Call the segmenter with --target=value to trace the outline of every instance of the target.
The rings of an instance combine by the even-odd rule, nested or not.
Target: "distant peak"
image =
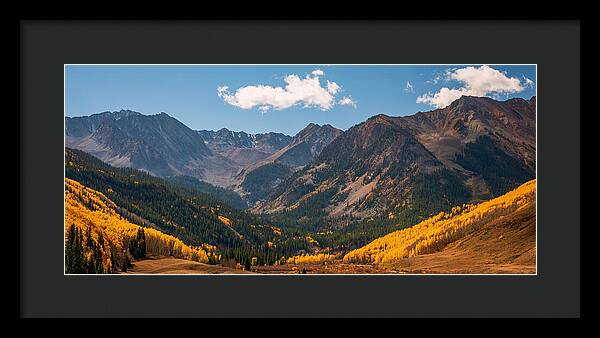
[[[447,107],[452,108],[473,109],[477,106],[488,103],[491,101],[497,101],[493,99],[488,97],[471,96],[467,95],[464,95],[454,101]]]
[[[298,133],[299,134],[303,134],[311,131],[320,129],[321,127],[320,125],[311,122]]]
[[[143,115],[141,113],[131,110],[122,109],[118,111],[105,111],[89,115],[92,116],[108,116],[113,118],[118,119],[125,116],[139,115]]]
[[[310,131],[327,130],[339,130],[330,124],[327,124],[321,125],[314,123],[309,123],[306,127],[301,130],[298,134],[305,133]]]
[[[524,101],[535,102],[536,98],[537,97],[533,96],[528,100],[524,98],[519,97],[515,97],[504,100],[498,100],[490,97],[484,96],[472,96],[464,95],[451,103],[450,106],[455,107],[460,105],[473,104],[477,104],[494,102],[498,103],[516,101]]]
[[[338,129],[328,124],[322,126],[315,123],[309,123],[306,127],[299,131],[294,137],[296,140],[304,139],[308,137],[318,137],[318,135],[322,135],[326,134],[337,133]]]
[[[142,114],[138,112],[131,110],[121,109],[120,111],[108,112],[108,115],[112,116],[114,119],[118,120],[124,117],[135,116],[142,116]]]
[[[386,122],[390,121],[391,117],[382,113],[370,117],[367,121],[368,122],[372,122],[377,123]]]
[[[122,109],[119,111],[113,112],[114,114],[127,115],[142,115],[142,114],[136,111],[126,109]]]
[[[485,100],[492,100],[491,98],[487,97],[474,96],[466,95],[462,95],[460,98],[455,101],[456,102],[477,102]]]
[[[382,113],[378,113],[380,114],[377,114],[371,117],[372,118],[387,118],[391,116]]]
[[[156,116],[164,118],[171,117],[170,115],[164,112],[159,112],[161,113],[158,113],[152,116]]]
[[[253,134],[256,135],[268,135],[273,136],[288,137],[290,138],[293,137],[284,133],[278,132],[277,132],[270,131],[265,133],[259,134]]]

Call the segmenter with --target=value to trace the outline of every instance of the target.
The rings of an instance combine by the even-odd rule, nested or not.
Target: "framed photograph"
[[[579,21],[550,22],[197,22],[153,24],[149,22],[25,22],[21,23],[21,92],[22,172],[22,316],[181,317],[439,317],[542,316],[579,317],[579,307],[579,117]],[[485,36],[465,49],[439,39],[436,46],[426,43],[441,31],[456,37],[465,32]],[[139,307],[125,299],[156,295],[152,306]],[[102,290],[87,300],[76,297],[77,290]],[[500,41],[511,48],[492,48]],[[201,301],[206,309],[192,305]]]
[[[536,274],[536,65],[240,65],[65,65],[65,274],[104,273],[182,274],[221,273],[374,274],[415,273]],[[412,110],[412,114],[384,113]]]

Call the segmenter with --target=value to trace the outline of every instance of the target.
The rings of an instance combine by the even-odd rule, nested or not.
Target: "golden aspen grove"
[[[69,229],[73,224],[82,233],[90,230],[92,239],[100,249],[104,271],[115,271],[117,267],[113,265],[121,263],[128,254],[127,249],[131,239],[135,238],[137,232],[141,229],[139,225],[131,223],[116,212],[116,205],[101,193],[86,187],[76,181],[66,178],[65,183],[65,237],[67,237]],[[144,227],[146,251],[149,256],[170,256],[198,262],[208,262],[208,252],[200,247],[192,247],[185,244],[180,240],[155,229]],[[88,246],[84,246],[84,255],[88,260],[92,253]]]
[[[288,264],[315,264],[332,261],[336,259],[337,255],[320,253],[318,254],[312,254],[299,255],[288,258],[287,261]]]
[[[531,180],[502,196],[477,205],[464,205],[455,207],[448,213],[442,212],[407,229],[399,230],[377,239],[365,246],[347,253],[343,258],[345,262],[360,263],[370,263],[381,264],[393,262],[403,258],[435,252],[443,249],[446,245],[459,239],[471,231],[480,227],[485,224],[498,219],[522,209],[535,205],[536,195],[536,180]]]

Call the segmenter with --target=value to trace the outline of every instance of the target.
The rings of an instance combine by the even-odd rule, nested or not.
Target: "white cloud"
[[[313,71],[310,73],[316,76],[323,76],[324,74],[324,73],[321,69],[317,69]]]
[[[331,81],[327,80],[327,88],[328,92],[329,92],[334,95],[340,90],[341,90],[341,86],[334,82],[329,82]]]
[[[267,85],[251,85],[238,88],[234,93],[230,91],[228,86],[217,86],[217,92],[218,96],[231,105],[244,109],[251,109],[256,107],[262,114],[270,109],[281,110],[289,108],[295,105],[303,105],[303,107],[314,107],[324,110],[329,110],[335,105],[336,100],[334,95],[341,90],[341,86],[334,82],[330,81],[326,81],[326,87],[322,87],[320,81],[319,77],[324,75],[323,70],[317,69],[302,78],[295,74],[287,75],[284,79],[286,84],[285,87],[275,87]]]
[[[485,65],[476,68],[471,66],[452,70],[447,73],[447,79],[461,82],[464,86],[452,89],[445,87],[441,88],[438,92],[433,94],[429,93],[419,96],[415,102],[428,104],[438,108],[442,108],[464,95],[473,96],[487,96],[490,94],[506,94],[524,91],[524,87],[518,78],[509,77],[504,73]]]
[[[416,98],[416,103],[422,103],[431,105],[436,107],[441,108],[445,107],[455,100],[459,98],[463,95],[468,95],[468,91],[464,88],[456,89],[450,89],[445,87],[440,89],[440,91],[434,94],[428,93],[420,96]]]
[[[349,105],[356,109],[357,107],[357,102],[354,100],[349,96],[346,96],[344,97],[338,101],[338,104],[343,105]]]
[[[525,87],[530,87],[531,89],[534,85],[534,82],[530,79],[524,76],[523,77],[523,78],[525,82]]]
[[[412,84],[408,81],[407,80],[406,85],[404,91],[407,92],[413,93],[414,91]]]

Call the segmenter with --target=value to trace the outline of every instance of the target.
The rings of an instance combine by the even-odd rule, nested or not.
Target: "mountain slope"
[[[246,202],[234,191],[209,184],[191,176],[179,175],[181,176],[176,176],[164,177],[165,181],[169,182],[177,186],[190,188],[207,195],[232,207],[240,210],[245,209],[247,206]]]
[[[280,212],[297,214],[297,210],[312,210],[305,216],[335,218],[351,217],[360,219],[390,214],[390,218],[415,213],[425,216],[470,201],[484,200],[504,193],[535,176],[535,100],[514,99],[502,102],[487,98],[464,96],[445,108],[403,117],[375,116],[347,130],[330,143],[308,166],[297,172],[270,195],[269,200],[255,207],[254,212]]]
[[[243,264],[246,259],[257,257],[260,264],[272,264],[277,260],[307,248],[310,244],[305,237],[305,232],[279,222],[275,223],[266,217],[250,214],[242,210],[238,210],[206,194],[199,192],[197,187],[168,181],[131,168],[115,168],[82,151],[65,148],[65,173],[67,178],[77,181],[89,188],[101,193],[115,203],[118,213],[130,222],[153,228],[178,238],[188,246],[211,245],[225,259],[232,259]]]
[[[330,143],[338,136],[342,133],[342,131],[328,124],[322,126],[311,123],[293,137],[288,145],[284,147],[269,157],[268,162],[283,164],[294,169],[298,169],[305,166],[313,159],[320,154],[324,147]]]
[[[187,244],[195,246],[203,244],[209,244],[224,247],[249,246],[269,240],[274,241],[272,227],[262,226],[258,219],[199,192],[195,188],[174,184],[140,171],[128,168],[115,168],[84,152],[67,148],[65,154],[65,165],[66,177],[102,193],[124,210],[124,217],[132,213],[148,221],[148,225],[182,240]],[[256,225],[253,229],[250,224]]]
[[[467,205],[455,208],[449,213],[441,213],[410,228],[397,231],[377,239],[362,248],[354,250],[344,256],[344,260],[350,262],[385,264],[410,271],[429,272],[487,272],[494,271],[535,273],[535,223],[536,181],[532,180],[504,195],[478,205]]]
[[[116,167],[129,167],[145,171],[159,177],[181,175],[188,175],[197,177],[212,184],[226,186],[230,184],[230,179],[236,174],[239,169],[235,163],[227,158],[212,152],[205,144],[203,139],[199,134],[165,113],[153,115],[146,115],[127,110],[122,110],[118,112],[106,112],[83,117],[65,117],[65,146],[85,151]]]
[[[479,184],[479,189],[485,192],[478,197],[484,199],[500,195],[532,177],[535,172],[536,140],[536,115],[535,96],[528,100],[516,98],[501,102],[485,97],[477,97],[463,96],[445,108],[394,119],[395,121],[412,132],[419,141],[424,145],[441,161],[448,167],[468,174],[473,180],[469,183],[473,189],[473,184]]]
[[[67,239],[75,233],[86,234],[81,244],[86,255],[92,257],[96,252],[99,265],[103,268],[93,271],[69,271],[73,264],[67,264],[67,269],[66,273],[92,273],[96,272],[109,273],[122,269],[128,255],[127,259],[131,259],[129,250],[131,249],[130,240],[134,239],[141,228],[139,224],[134,223],[122,217],[122,213],[114,202],[107,198],[104,194],[84,186],[78,182],[67,178],[65,182],[65,235]],[[161,256],[171,256],[201,262],[208,262],[207,252],[201,248],[188,246],[176,238],[153,228],[144,228],[144,255]],[[67,263],[71,257],[67,255]]]
[[[296,171],[304,167],[320,154],[324,147],[333,141],[342,131],[327,124],[322,126],[311,123],[292,138],[288,144],[266,158],[244,168],[237,177],[240,181],[238,189],[244,196],[248,200],[252,203],[267,197],[276,186]]]
[[[506,217],[488,223],[479,229],[461,239],[450,244],[440,252],[410,257],[389,265],[400,271],[418,273],[506,273],[531,274],[536,272],[535,241],[535,225],[536,219],[535,206],[529,206]]]

